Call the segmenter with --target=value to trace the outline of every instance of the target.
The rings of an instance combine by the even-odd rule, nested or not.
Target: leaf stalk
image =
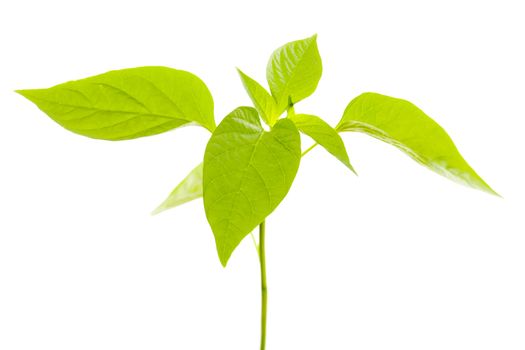
[[[266,344],[267,303],[267,293],[266,270],[265,243],[265,220],[259,226],[259,257],[261,273],[261,339],[260,350],[265,350]]]

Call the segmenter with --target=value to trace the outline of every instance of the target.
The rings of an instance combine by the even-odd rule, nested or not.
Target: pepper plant
[[[315,36],[288,43],[273,52],[265,70],[270,91],[238,69],[239,77],[255,107],[241,106],[232,111],[216,126],[212,96],[203,81],[189,72],[165,67],[141,67],[111,71],[103,74],[61,84],[45,89],[33,89],[16,91],[31,101],[56,122],[66,129],[87,137],[114,141],[133,139],[162,133],[185,125],[195,125],[206,128],[211,134],[202,160],[176,187],[155,211],[157,213],[202,197],[206,216],[214,236],[219,259],[224,267],[241,241],[259,226],[258,254],[260,263],[262,299],[261,326],[261,349],[265,349],[266,335],[267,296],[265,258],[265,221],[286,196],[296,175],[302,157],[318,144],[350,170],[354,171],[340,134],[346,132],[361,132],[395,146],[421,164],[437,173],[477,189],[496,194],[463,158],[444,129],[417,107],[408,101],[370,92],[355,97],[347,106],[338,125],[334,128],[318,116],[295,112],[295,105],[315,92],[322,73],[322,64]],[[300,133],[310,137],[314,142],[312,146],[302,152]]]

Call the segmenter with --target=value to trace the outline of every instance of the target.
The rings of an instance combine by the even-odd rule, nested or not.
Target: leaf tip
[[[13,91],[18,94],[27,98],[27,96],[26,96],[28,91],[29,91],[31,90],[23,89],[18,89]]]
[[[236,70],[243,84],[245,84],[246,75],[239,67],[235,67]]]
[[[230,255],[220,254],[219,252],[219,259],[223,268],[226,268],[229,260]]]
[[[43,90],[41,89],[18,89],[13,91],[14,92],[22,96],[28,100],[34,103],[36,103],[35,101],[35,97],[38,97],[38,92],[40,92]]]
[[[469,185],[469,186],[482,191],[486,193],[503,199],[503,196],[498,193],[487,183],[480,177],[476,173],[477,179],[477,181],[469,183],[466,184]]]
[[[151,211],[150,215],[153,216],[154,216],[164,211],[165,209],[163,204],[160,205],[152,211]]]
[[[501,199],[505,199],[502,195],[494,191],[493,191],[489,193]]]
[[[493,190],[490,186],[486,185],[486,187],[482,188],[483,191],[491,195],[495,196],[499,198],[504,199],[504,197],[497,192]]]
[[[358,176],[357,172],[356,171],[350,162],[349,159],[345,159],[345,160],[340,159],[343,164],[351,171],[357,176]]]
[[[345,163],[345,164],[349,169],[350,170],[355,174],[353,175],[359,176],[358,174],[352,165],[348,162],[349,163]]]

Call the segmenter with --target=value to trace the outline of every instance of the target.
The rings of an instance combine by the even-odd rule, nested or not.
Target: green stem
[[[259,255],[261,274],[261,332],[261,341],[260,350],[264,350],[266,343],[266,332],[267,310],[267,295],[266,272],[265,244],[265,220],[259,225]]]
[[[261,337],[260,350],[265,350],[266,346],[266,335],[267,313],[267,293],[266,270],[265,243],[265,220],[259,226],[259,239],[258,252],[260,264],[261,276]],[[300,155],[302,156],[306,155],[312,149],[318,145],[315,143],[304,152]],[[252,234],[252,238],[257,249],[257,245],[255,239]]]
[[[264,236],[266,229],[266,224],[263,220],[259,226],[259,245],[258,249],[259,257],[259,262],[261,266],[261,350],[266,349],[266,313],[268,301],[268,289],[266,285],[266,254],[264,248]],[[316,142],[300,155],[302,157],[312,150],[318,144]],[[257,248],[257,243],[255,243],[255,239],[252,234],[252,238],[256,248]]]
[[[259,245],[256,244],[255,239],[252,234],[252,238],[256,247],[258,250],[259,259],[260,263],[261,277],[261,337],[260,350],[265,350],[266,346],[266,335],[267,313],[267,293],[266,270],[265,243],[265,220],[259,226]],[[315,143],[304,152],[303,152],[301,156],[305,155],[311,150],[319,144]]]
[[[314,143],[314,144],[304,151],[301,155],[302,158],[304,156],[309,152],[315,147],[319,144],[318,143]]]

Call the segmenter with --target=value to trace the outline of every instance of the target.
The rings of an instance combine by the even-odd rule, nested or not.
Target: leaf
[[[213,109],[213,99],[206,85],[197,77],[189,72],[163,67],[141,67],[111,71],[100,75],[68,82],[46,89],[18,90],[19,93],[34,103],[55,121],[68,130],[92,138],[110,140],[123,140],[158,134],[191,123],[198,123],[212,132],[215,128]]]
[[[299,130],[310,137],[343,163],[346,166],[355,173],[355,171],[350,163],[350,161],[344,144],[340,136],[337,131],[319,117],[313,115],[301,114],[296,114],[291,117],[291,119]]]
[[[161,212],[178,206],[198,198],[202,196],[203,190],[202,184],[203,178],[203,164],[201,163],[191,171],[177,186],[170,194],[163,203],[158,206],[151,214],[157,214]]]
[[[375,93],[365,93],[353,99],[347,107],[339,124],[336,129],[340,131],[356,131],[363,132],[395,146],[423,165],[443,176],[471,187],[497,195],[469,165],[461,155],[446,131],[417,107],[408,101]]]
[[[322,64],[316,41],[317,34],[309,38],[288,43],[274,51],[270,58],[267,67],[267,78],[272,95],[277,100],[279,115],[283,112],[291,102],[292,105],[309,96],[315,91],[322,74]]]
[[[351,165],[343,142],[338,133],[330,126],[319,117],[309,115],[299,114],[291,118],[299,130],[313,139],[355,173],[355,171]],[[193,200],[202,197],[202,172],[203,164],[201,163],[189,173],[185,179],[179,183],[164,202],[155,209],[151,214],[157,214],[163,211],[176,207]]]
[[[287,119],[280,119],[269,132],[263,130],[256,109],[249,107],[239,107],[224,118],[211,137],[205,151],[203,172],[204,200],[205,212],[215,237],[218,254],[221,262],[224,266],[238,244],[277,207],[289,191],[299,166],[301,154],[300,136],[293,122]]]
[[[268,126],[273,126],[278,116],[277,107],[276,103],[272,96],[268,93],[266,89],[263,87],[256,81],[245,74],[239,69],[237,69],[246,90],[255,107],[265,122]]]

